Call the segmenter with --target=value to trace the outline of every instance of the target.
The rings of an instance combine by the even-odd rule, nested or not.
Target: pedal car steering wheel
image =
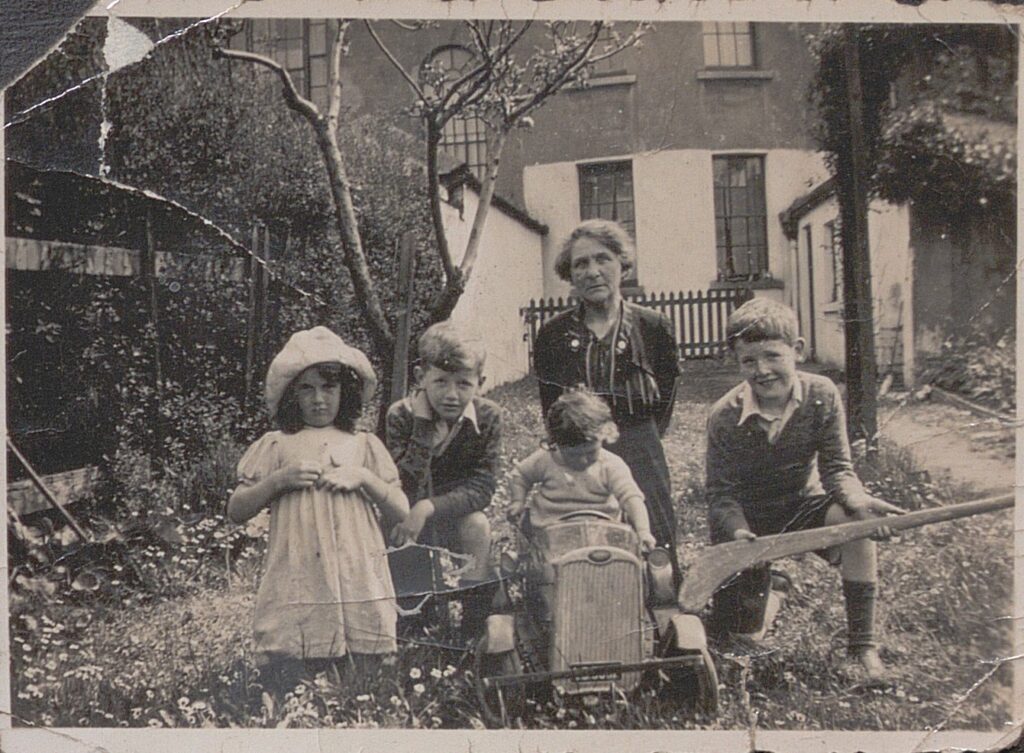
[[[608,514],[597,510],[579,510],[559,515],[558,522],[569,522],[576,519],[587,518],[611,521],[615,521],[615,518]]]

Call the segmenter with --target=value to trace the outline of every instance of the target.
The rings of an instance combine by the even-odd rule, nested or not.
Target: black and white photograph
[[[846,18],[835,8],[777,17],[736,4],[704,8],[598,2],[423,3],[421,15],[370,3],[185,3],[186,10],[107,0],[61,26],[51,17],[52,40],[5,75],[2,105],[6,406],[6,625],[5,750],[146,750],[298,747],[324,739],[369,750],[439,747],[460,750],[926,750],[1003,747],[1019,737],[1021,628],[1014,587],[1017,414],[1019,14],[952,3]]]

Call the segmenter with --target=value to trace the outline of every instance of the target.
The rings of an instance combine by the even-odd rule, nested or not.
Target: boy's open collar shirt
[[[431,429],[431,452],[435,457],[442,454],[461,429],[464,424],[469,423],[478,435],[480,431],[475,402],[470,400],[457,421],[450,428],[445,420],[437,415],[430,404],[425,390],[416,390],[407,398],[412,413],[415,419],[428,422]]]
[[[768,444],[774,444],[784,428],[802,403],[804,398],[803,386],[799,376],[795,375],[792,381],[792,390],[782,413],[777,416],[766,415],[761,409],[756,396],[749,381],[744,381],[736,397],[738,404],[741,409],[737,426],[741,426],[750,418],[754,416],[759,426],[766,432]]]

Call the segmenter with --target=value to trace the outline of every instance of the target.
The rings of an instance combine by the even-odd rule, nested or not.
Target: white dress
[[[284,494],[270,504],[270,537],[255,609],[254,626],[256,655],[260,663],[276,659],[341,657],[350,651],[369,654],[395,652],[397,611],[381,525],[375,508],[361,493],[335,492],[315,486]],[[306,428],[292,435],[275,430],[264,435],[247,450],[237,466],[240,484],[255,484],[278,468],[316,458],[327,472],[333,467],[365,466],[388,484],[399,486],[398,470],[383,444],[373,434],[350,434],[333,427]]]

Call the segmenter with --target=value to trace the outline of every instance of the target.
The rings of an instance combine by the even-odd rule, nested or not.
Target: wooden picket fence
[[[722,354],[727,345],[725,333],[727,317],[737,307],[753,297],[753,291],[747,288],[724,288],[695,291],[653,294],[625,295],[630,301],[662,312],[669,318],[679,347],[679,358],[684,359],[704,359],[717,357]],[[528,305],[519,310],[525,326],[524,338],[528,341],[530,362],[532,366],[534,344],[538,331],[546,320],[577,303],[577,299],[558,297],[538,300],[531,299]]]

